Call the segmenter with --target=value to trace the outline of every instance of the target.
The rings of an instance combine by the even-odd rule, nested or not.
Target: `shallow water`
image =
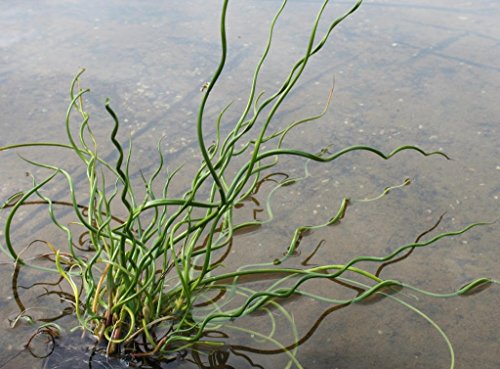
[[[346,156],[331,165],[310,165],[311,178],[276,195],[273,207],[277,221],[255,233],[239,236],[239,247],[250,249],[249,262],[273,259],[282,255],[296,226],[330,218],[343,197],[358,198],[372,197],[409,177],[413,184],[378,201],[353,206],[340,226],[323,229],[306,237],[301,244],[302,259],[322,240],[327,241],[312,259],[340,263],[359,255],[384,255],[402,244],[411,242],[446,212],[439,230],[458,229],[470,222],[498,220],[500,213],[500,73],[500,30],[497,25],[500,9],[499,2],[413,1],[370,1],[339,27],[326,48],[314,60],[277,117],[276,125],[321,112],[335,77],[334,101],[326,117],[306,130],[299,129],[287,139],[289,146],[316,151],[332,143],[336,148],[354,144],[369,144],[387,151],[404,144],[417,144],[428,150],[443,149],[454,160],[404,153],[386,162],[365,153]],[[87,69],[82,83],[93,90],[87,99],[93,129],[107,158],[114,152],[105,142],[111,123],[102,106],[107,96],[123,122],[122,138],[132,137],[134,144],[133,171],[152,173],[157,159],[155,147],[158,138],[165,135],[164,152],[171,167],[187,162],[183,179],[188,183],[190,164],[199,158],[193,129],[202,84],[210,78],[219,58],[218,21],[220,2],[192,1],[140,1],[50,1],[22,2],[3,0],[0,5],[0,146],[16,142],[65,140],[63,125],[70,81],[80,66]],[[376,302],[351,306],[325,315],[315,333],[299,347],[297,358],[305,368],[361,368],[386,369],[409,368],[449,368],[449,355],[443,339],[426,320],[389,298]],[[500,226],[495,223],[414,253],[408,259],[385,269],[383,277],[399,279],[434,292],[451,292],[475,278],[485,276],[500,279],[499,252]],[[499,287],[494,286],[476,295],[445,300],[426,298],[404,290],[403,296],[439,324],[451,339],[456,353],[456,368],[500,368],[499,345],[500,340]],[[262,50],[267,27],[279,1],[237,1],[230,4],[228,23],[229,58],[221,82],[211,98],[205,119],[212,121],[228,102],[236,100],[224,123],[229,126],[246,98],[253,68]],[[89,368],[90,351],[77,332],[57,339],[54,353],[46,359],[35,359],[23,347],[35,328],[23,322],[10,330],[8,322],[20,312],[11,288],[13,267],[1,263],[1,306],[0,368]],[[261,78],[260,89],[272,92],[304,49],[310,25],[320,1],[291,1],[278,26],[273,50]],[[233,332],[221,368],[285,368],[289,358],[255,339]],[[23,162],[13,151],[1,152],[1,200],[31,185],[27,170],[41,177],[43,173]],[[19,219],[24,227],[14,236],[21,249],[33,240],[53,237],[53,231],[43,209],[25,209]],[[40,297],[44,289],[20,290],[20,296],[35,318],[59,315],[68,304],[58,298]],[[293,314],[300,333],[304,335],[330,306],[297,298],[286,305]],[[24,157],[62,164],[82,180],[86,174],[59,150],[18,150]],[[127,363],[95,356],[91,368],[125,368]],[[18,284],[26,286],[45,277],[23,269]],[[303,162],[290,160],[281,168],[291,175],[301,175]],[[330,6],[323,17],[330,20],[350,5],[346,1]],[[170,363],[168,368],[198,368],[192,356]],[[242,326],[261,324],[264,332],[268,323],[263,316],[241,322]],[[281,337],[286,345],[293,342],[285,326]],[[69,330],[74,322],[68,317],[60,321]],[[62,187],[54,186],[53,195],[63,197]],[[313,288],[326,290],[332,286],[322,283]],[[207,137],[213,138],[214,128],[207,127]],[[172,189],[181,192],[182,183]]]

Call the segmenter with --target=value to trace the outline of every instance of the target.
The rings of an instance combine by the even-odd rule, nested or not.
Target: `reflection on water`
[[[410,176],[414,184],[375,203],[353,208],[340,226],[315,232],[302,239],[300,259],[312,264],[318,259],[341,263],[358,255],[382,255],[413,239],[436,223],[442,213],[447,212],[437,230],[455,229],[473,221],[498,219],[500,199],[499,66],[498,4],[491,2],[457,3],[449,0],[412,2],[368,2],[340,28],[328,46],[311,67],[279,116],[278,124],[321,112],[335,75],[335,95],[330,112],[312,130],[289,135],[288,146],[314,150],[329,145],[370,144],[388,151],[402,144],[414,143],[431,150],[442,148],[454,159],[450,162],[407,154],[385,163],[364,154],[343,158],[333,167],[311,165],[311,179],[306,185],[292,186],[276,196],[275,223],[256,232],[238,235],[240,246],[252,249],[251,261],[275,259],[282,254],[295,227],[321,217],[327,219],[342,197],[366,198]],[[93,129],[98,137],[107,137],[109,126],[102,104],[109,95],[135,145],[135,170],[151,171],[157,159],[153,142],[165,134],[165,151],[171,167],[199,158],[193,129],[201,88],[213,71],[218,59],[217,21],[219,2],[185,1],[154,2],[41,1],[24,3],[8,0],[0,3],[0,82],[0,146],[15,142],[65,139],[61,128],[66,108],[68,83],[81,65],[87,68],[86,83],[93,90],[89,98]],[[288,302],[302,338],[297,358],[307,368],[443,368],[448,366],[448,353],[440,335],[424,320],[390,299],[338,309],[326,304],[299,299]],[[0,308],[2,321],[0,368],[89,368],[117,368],[135,365],[132,360],[104,358],[91,342],[81,341],[78,332],[68,333],[75,323],[70,316],[56,319],[68,332],[56,340],[55,352],[44,361],[31,357],[24,346],[36,329],[27,319],[20,319],[13,330],[7,326],[21,312],[35,320],[56,318],[72,311],[66,297],[69,288],[54,275],[43,280],[54,285],[38,285],[41,276],[23,272],[17,276],[11,266],[3,263],[0,270],[2,285]],[[432,291],[447,293],[482,275],[499,279],[498,228],[496,224],[418,252],[382,271],[385,278],[397,278]],[[473,297],[444,300],[428,299],[403,290],[402,294],[438,322],[452,339],[457,355],[456,368],[498,368],[499,288],[491,288]],[[278,7],[277,1],[232,1],[230,8],[228,65],[207,114],[215,119],[221,108],[237,96],[245,98],[253,66],[261,52],[269,17]],[[171,368],[283,368],[291,359],[277,348],[228,328],[223,350],[191,352],[167,365]],[[263,70],[261,89],[272,91],[302,50],[318,1],[292,1],[285,16],[279,23],[269,64]],[[2,199],[31,185],[26,166],[13,152],[2,153],[0,195]],[[25,246],[36,239],[49,239],[52,231],[44,210],[25,209],[20,216],[29,234],[15,234],[17,242]],[[44,160],[51,162],[65,161],[57,151],[44,151]],[[347,7],[346,3],[332,5],[324,18],[331,18]],[[50,348],[51,341],[42,335],[36,343],[37,353]],[[262,315],[241,325],[260,324],[266,333],[269,322]],[[244,210],[258,217],[259,197]],[[293,345],[292,334],[283,327],[283,346]],[[70,162],[63,163],[81,179],[85,176]],[[142,367],[168,367],[165,363],[150,362]],[[34,254],[43,253],[43,244],[32,245]],[[332,289],[330,282],[310,288]],[[52,189],[56,197],[64,193],[57,185]],[[27,150],[19,153],[32,158],[35,154]],[[225,124],[235,118],[229,110]],[[302,161],[290,165],[302,170]],[[209,137],[215,130],[207,127]]]

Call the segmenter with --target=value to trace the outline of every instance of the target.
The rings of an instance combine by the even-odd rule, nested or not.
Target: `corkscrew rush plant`
[[[131,144],[127,150],[117,137],[121,122],[108,100],[104,105],[113,123],[109,141],[116,152],[116,161],[105,160],[89,123],[89,116],[84,106],[84,99],[89,90],[80,88],[82,69],[72,81],[65,125],[68,143],[45,142],[18,144],[1,147],[0,151],[29,147],[45,147],[63,149],[75,155],[86,170],[87,204],[78,203],[80,184],[62,167],[27,159],[30,164],[51,172],[46,178],[39,180],[33,177],[31,189],[14,195],[3,204],[2,209],[6,214],[2,249],[18,265],[26,265],[45,272],[56,272],[66,280],[73,296],[74,311],[80,327],[108,344],[108,354],[130,349],[135,357],[150,355],[162,356],[201,344],[217,345],[222,343],[206,337],[207,332],[239,317],[247,316],[258,309],[266,311],[275,306],[294,328],[293,318],[277,300],[295,295],[338,304],[348,304],[361,301],[392,286],[406,287],[425,294],[440,296],[414,288],[400,281],[385,279],[355,265],[364,262],[384,264],[412,250],[432,245],[441,239],[459,235],[483,223],[476,223],[402,246],[384,256],[359,256],[343,264],[332,264],[309,267],[284,267],[284,262],[296,253],[300,240],[307,232],[338,223],[346,214],[348,206],[379,199],[395,189],[409,184],[409,180],[384,190],[378,197],[366,200],[342,199],[335,215],[314,225],[305,225],[297,228],[284,254],[266,263],[240,266],[229,272],[222,262],[232,248],[242,255],[250,251],[232,245],[237,241],[236,232],[260,226],[273,218],[272,199],[274,193],[309,176],[307,165],[311,162],[331,164],[337,159],[352,152],[365,151],[387,160],[400,153],[410,151],[426,156],[439,156],[448,160],[447,155],[439,151],[428,152],[416,146],[406,145],[385,153],[373,147],[360,145],[343,148],[332,153],[326,148],[314,153],[286,147],[286,135],[296,127],[316,121],[323,116],[331,101],[331,93],[324,110],[320,114],[293,122],[283,129],[274,128],[273,121],[283,102],[295,87],[311,59],[322,49],[336,27],[359,8],[361,1],[357,1],[346,13],[331,22],[321,38],[318,34],[318,26],[329,1],[324,1],[317,12],[303,56],[294,64],[279,88],[267,98],[257,91],[257,82],[271,47],[275,27],[287,4],[284,0],[271,22],[264,51],[254,70],[248,98],[239,118],[224,136],[220,125],[231,104],[222,110],[215,122],[206,122],[205,111],[210,97],[222,74],[227,56],[226,17],[229,1],[223,0],[220,21],[221,56],[218,66],[210,81],[204,85],[196,122],[196,131],[201,160],[198,170],[182,196],[171,196],[170,187],[180,168],[168,172],[159,191],[155,190],[165,171],[165,162],[160,141],[157,148],[159,158],[157,168],[148,179],[143,174],[140,189],[131,180]],[[53,223],[66,235],[66,246],[45,243],[54,267],[42,266],[25,257],[11,239],[18,209],[33,204],[44,204]],[[302,157],[306,163],[304,176],[279,180],[267,196],[266,207],[267,219],[235,223],[234,213],[271,175],[281,157]],[[363,292],[348,300],[313,294],[302,288],[306,281],[321,279],[349,282],[348,275],[355,275],[367,282],[350,282],[363,288]],[[54,182],[63,180],[67,186],[68,201],[56,201],[45,195],[43,190]],[[79,232],[61,221],[54,210],[59,206],[72,208]],[[482,277],[445,296],[465,294],[475,288],[498,282]],[[260,291],[244,283],[246,279],[269,278],[273,281]],[[90,252],[82,252],[75,246],[80,233],[88,234]],[[216,128],[216,140],[211,146],[206,145],[205,128],[209,125]],[[287,351],[290,357],[289,366],[301,367],[294,355],[294,347]],[[256,333],[272,343],[285,348],[274,336]],[[436,326],[449,345],[452,369],[454,365],[453,351],[445,334]],[[243,163],[235,172],[228,170],[235,160]],[[81,119],[76,135],[73,120],[76,114]]]

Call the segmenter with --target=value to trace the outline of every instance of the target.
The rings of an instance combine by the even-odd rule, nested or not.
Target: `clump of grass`
[[[381,257],[359,256],[344,264],[333,264],[308,267],[306,259],[302,268],[285,267],[283,262],[296,253],[300,240],[306,232],[338,223],[353,200],[343,199],[330,219],[297,228],[284,255],[259,265],[243,265],[230,271],[222,267],[222,261],[232,245],[236,232],[259,226],[272,218],[271,197],[279,188],[298,182],[302,178],[288,178],[277,183],[267,198],[267,219],[235,223],[234,212],[268,177],[281,158],[292,156],[304,158],[307,162],[330,163],[351,152],[366,151],[386,160],[404,151],[413,151],[424,156],[436,155],[448,159],[445,153],[437,151],[429,152],[412,145],[400,146],[387,154],[371,146],[350,146],[331,153],[326,148],[314,153],[287,147],[285,141],[287,134],[296,127],[319,119],[326,112],[291,123],[284,129],[274,130],[272,121],[285,99],[293,89],[310,61],[323,48],[334,28],[360,7],[360,0],[346,13],[332,22],[322,37],[318,35],[318,25],[328,1],[320,6],[303,55],[293,66],[279,88],[267,98],[256,90],[258,78],[271,46],[274,28],[286,5],[284,0],[272,21],[264,51],[255,69],[248,98],[239,118],[224,136],[220,127],[227,106],[212,124],[216,126],[216,140],[210,147],[206,143],[204,114],[208,100],[224,68],[227,50],[225,22],[228,4],[225,0],[222,7],[220,27],[221,55],[219,64],[211,80],[204,87],[195,127],[202,160],[190,184],[182,196],[171,196],[170,185],[176,178],[177,169],[161,179],[165,164],[160,145],[158,167],[137,189],[132,182],[130,170],[131,149],[127,152],[117,137],[120,121],[108,100],[104,105],[114,124],[109,140],[116,151],[116,161],[107,161],[101,156],[84,105],[84,97],[90,90],[79,88],[83,70],[71,82],[70,100],[65,123],[68,143],[41,142],[4,146],[0,151],[25,147],[45,146],[65,149],[80,160],[86,172],[87,203],[77,202],[77,185],[69,172],[58,166],[26,159],[31,164],[49,171],[50,175],[40,180],[34,178],[31,188],[10,198],[2,207],[8,212],[5,222],[3,249],[17,265],[24,265],[61,275],[71,287],[75,314],[81,328],[107,343],[108,354],[131,349],[134,356],[166,355],[201,344],[216,345],[217,341],[207,338],[205,333],[227,322],[275,306],[294,328],[293,318],[276,300],[298,295],[342,305],[359,302],[392,286],[412,288],[397,280],[386,280],[356,265],[361,262],[388,263],[415,249],[431,245],[443,238],[459,235],[482,223],[471,224],[459,230],[443,233],[424,241],[417,240]],[[31,203],[46,204],[52,221],[66,236],[67,246],[58,248],[46,241],[54,262],[54,267],[42,267],[23,258],[11,239],[16,214],[21,207]],[[360,291],[356,297],[344,301],[311,294],[301,288],[305,282],[313,279],[326,279],[349,283]],[[68,201],[54,201],[41,191],[55,181],[65,181],[68,191]],[[55,209],[58,205],[71,207],[80,230],[78,234],[58,219]],[[256,290],[245,284],[245,279],[273,275],[273,283],[261,290]],[[471,282],[450,295],[457,296],[494,281],[483,278]],[[80,232],[88,233],[90,253],[82,253],[75,246]],[[78,136],[73,133],[72,122],[75,112],[80,118]],[[282,348],[290,354],[290,363],[300,366],[293,354],[296,347]],[[235,159],[244,163],[234,172],[227,169]],[[345,278],[347,273],[354,274],[367,282],[361,283]],[[376,200],[395,188],[409,184],[407,179],[403,184],[385,189]],[[280,345],[273,336],[254,332],[271,342]],[[161,181],[161,191],[154,190]],[[250,250],[237,250],[243,255]],[[448,342],[446,335],[434,325]],[[428,317],[408,306],[430,321]]]

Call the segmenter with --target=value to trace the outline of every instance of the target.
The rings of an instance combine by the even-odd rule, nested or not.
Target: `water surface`
[[[309,255],[321,239],[326,241],[311,261],[342,263],[358,255],[384,255],[432,226],[442,213],[446,213],[438,230],[458,229],[470,222],[498,220],[500,213],[500,94],[499,3],[494,1],[409,1],[370,1],[339,27],[326,48],[311,63],[296,91],[290,95],[276,119],[277,126],[321,111],[334,77],[335,91],[331,109],[319,123],[290,135],[288,146],[316,151],[328,145],[337,148],[354,144],[368,144],[389,151],[402,144],[417,144],[427,150],[444,150],[453,160],[404,153],[387,162],[368,154],[353,154],[328,165],[310,165],[311,178],[278,194],[273,206],[277,220],[257,233],[238,237],[239,248],[249,248],[248,261],[272,260],[283,253],[296,226],[330,218],[343,197],[360,198],[375,196],[386,187],[412,178],[412,185],[377,202],[354,206],[340,225],[313,233],[301,243],[301,255]],[[133,137],[134,151],[133,171],[153,171],[157,158],[154,148],[159,137],[166,136],[163,147],[169,166],[188,163],[183,179],[173,190],[181,191],[198,154],[194,128],[201,87],[216,68],[219,56],[218,22],[220,2],[190,1],[45,1],[20,2],[7,0],[0,3],[0,145],[29,141],[65,141],[63,123],[70,81],[81,66],[87,69],[82,82],[93,90],[86,101],[104,154],[111,159],[113,151],[106,142],[111,123],[102,106],[108,96],[123,123],[122,138]],[[287,303],[302,335],[325,313],[317,331],[299,348],[297,358],[305,368],[359,368],[388,369],[409,368],[449,368],[449,356],[443,339],[424,319],[389,298],[369,305],[356,305],[327,314],[328,304],[298,299]],[[479,276],[498,278],[500,228],[496,223],[414,253],[409,259],[385,269],[384,278],[395,278],[435,292],[450,292]],[[404,290],[405,298],[431,317],[446,331],[456,349],[456,368],[499,368],[500,289],[492,287],[474,296],[443,300],[424,298]],[[223,123],[228,128],[246,99],[253,69],[263,48],[268,23],[280,4],[276,1],[231,1],[228,18],[229,57],[222,78],[210,101],[205,120],[212,121],[227,103],[236,100]],[[1,335],[0,368],[89,368],[89,343],[70,333],[58,339],[53,356],[45,360],[33,358],[23,347],[34,328],[24,323],[11,330],[7,321],[20,313],[11,288],[13,268],[9,263],[1,264]],[[305,48],[309,28],[320,1],[291,1],[278,26],[268,64],[263,69],[259,90],[273,91]],[[227,368],[284,368],[288,357],[248,337],[234,333],[230,343],[240,348],[227,352]],[[4,198],[31,185],[25,172],[42,175],[11,151],[1,153],[0,198]],[[19,219],[24,225],[14,238],[21,248],[33,240],[55,237],[43,209],[24,209]],[[42,289],[20,290],[21,297],[35,318],[59,315],[68,302],[44,296]],[[19,150],[28,158],[60,163],[82,180],[85,172],[59,150]],[[327,8],[320,32],[350,4],[342,1]],[[125,368],[126,362],[98,358],[91,367]],[[281,168],[293,176],[301,173],[304,162],[289,160]],[[43,277],[23,269],[18,283],[26,286]],[[192,358],[170,364],[172,368],[196,368]],[[265,332],[267,322],[257,317],[240,323],[244,326],[260,323]],[[75,322],[66,317],[60,322],[69,330]],[[283,328],[283,342],[292,343],[290,332]],[[213,139],[214,126],[207,125],[207,140]],[[54,195],[63,197],[62,187],[53,186]],[[310,287],[328,291],[329,283]]]

